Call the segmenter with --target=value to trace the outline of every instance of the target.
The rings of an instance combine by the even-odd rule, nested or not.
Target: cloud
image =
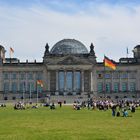
[[[134,46],[140,43],[139,36],[140,26],[140,18],[139,20],[140,12],[140,5],[118,4],[113,5],[113,4],[104,3],[98,4],[89,0],[88,3],[85,3],[79,7],[78,3],[67,3],[64,0],[61,4],[57,1],[53,1],[53,3],[45,1],[45,5],[42,1],[37,1],[37,3],[33,3],[29,5],[24,7],[18,6],[4,5],[0,7],[0,32],[1,30],[0,39],[0,43],[5,46],[7,51],[6,56],[9,57],[8,51],[10,47],[14,48],[15,52],[14,57],[18,57],[19,59],[24,60],[28,59],[31,60],[36,59],[39,61],[41,61],[44,54],[45,45],[47,41],[51,47],[58,41],[65,38],[74,38],[80,41],[84,44],[89,48],[91,41],[95,46],[96,55],[98,61],[102,61],[104,54],[105,54],[115,60],[117,60],[121,57],[126,57],[126,47],[132,50]],[[54,8],[58,6],[60,8]],[[129,55],[132,56],[132,53]]]

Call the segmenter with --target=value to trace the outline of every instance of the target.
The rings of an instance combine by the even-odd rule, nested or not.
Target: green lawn
[[[111,110],[107,111],[89,110],[85,109],[76,111],[77,110],[73,110],[71,106],[64,106],[61,108],[57,107],[55,111],[45,107],[41,107],[38,109],[15,110],[14,110],[12,106],[9,106],[5,108],[0,108],[0,140],[115,140],[140,140],[140,110],[136,110],[136,112],[130,117],[125,118],[123,117],[111,117]]]

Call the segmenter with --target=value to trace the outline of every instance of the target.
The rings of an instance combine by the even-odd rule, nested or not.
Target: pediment
[[[87,64],[91,64],[88,60],[84,59],[78,57],[78,58],[73,56],[69,56],[65,58],[64,59],[57,62],[57,64],[64,65],[76,65]]]

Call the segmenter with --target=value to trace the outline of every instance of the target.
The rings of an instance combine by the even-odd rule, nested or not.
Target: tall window
[[[16,73],[12,73],[11,76],[11,78],[15,80],[17,76],[17,74]]]
[[[33,80],[33,73],[28,73],[28,78],[29,80]]]
[[[131,83],[130,84],[130,91],[133,92],[136,90],[135,83],[133,82]]]
[[[114,92],[117,92],[115,93],[119,92],[119,83],[115,82],[114,85]]]
[[[4,73],[4,78],[5,80],[9,79],[9,74],[8,73]]]
[[[26,78],[26,74],[25,73],[21,73],[20,75],[20,79],[23,80],[27,79]]]
[[[38,93],[42,93],[43,89],[44,88],[40,86],[42,85],[37,85],[37,87]]]
[[[75,85],[76,83],[75,87],[76,91],[80,91],[81,87],[81,75],[80,71],[76,71],[75,74]]]
[[[4,93],[8,93],[9,91],[9,83],[5,82],[7,83],[4,83]]]
[[[62,90],[63,92],[64,88],[64,73],[65,72],[61,71],[59,73],[59,90]]]
[[[106,92],[109,93],[111,92],[111,83],[106,83]]]
[[[37,72],[36,75],[36,80],[42,80],[42,73],[41,72]]]
[[[127,84],[128,83],[124,82],[122,84],[122,92],[126,92],[127,90]]]
[[[20,93],[21,91],[22,93],[26,91],[26,89],[25,82],[21,82],[20,85],[19,89],[20,87],[19,91],[20,89]]]
[[[97,85],[97,89],[98,93],[102,93],[103,91],[103,83],[101,82],[100,81]]]
[[[68,71],[66,77],[66,86],[68,91],[72,91],[72,81],[73,73],[70,71]]]
[[[14,82],[12,84],[12,92],[15,93],[17,92],[17,84],[18,83]]]
[[[130,80],[131,79],[135,79],[136,77],[136,72],[130,72],[129,75]]]
[[[33,82],[29,82],[27,86],[27,91],[31,92],[30,91],[33,92],[35,90],[35,87]],[[38,86],[40,86],[38,85]],[[39,88],[41,88],[39,87]]]

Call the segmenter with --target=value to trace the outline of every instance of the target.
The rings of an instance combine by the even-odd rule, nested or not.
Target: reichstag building
[[[30,93],[34,97],[36,96],[37,88],[38,86],[38,91],[39,97],[44,97],[48,95],[55,96],[55,97],[59,96],[74,96],[72,97],[81,96],[88,96],[116,98],[140,98],[140,45],[135,46],[133,50],[133,57],[129,58],[125,57],[119,59],[119,62],[115,62],[117,69],[113,70],[107,67],[105,68],[103,62],[96,62],[96,55],[94,49],[94,45],[91,43],[89,51],[84,44],[74,39],[64,39],[56,43],[50,50],[48,43],[46,44],[42,62],[28,62],[28,60],[25,62],[20,62],[20,59],[16,58],[5,58],[5,48],[2,46],[0,46],[0,99],[13,99],[22,98],[23,93],[25,93],[25,97],[28,98]],[[43,87],[38,85],[37,84],[36,80],[41,80],[43,83]]]

